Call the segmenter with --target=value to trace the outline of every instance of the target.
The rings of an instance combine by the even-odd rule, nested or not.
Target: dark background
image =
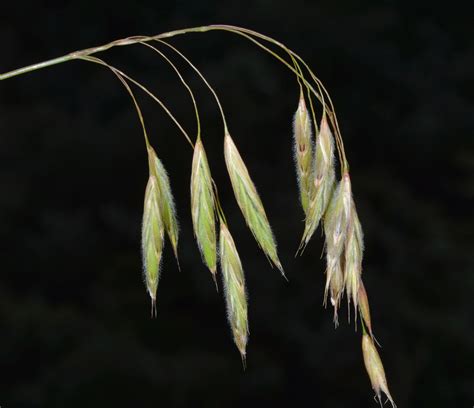
[[[131,101],[117,80],[106,69],[83,62],[71,62],[0,83],[0,406],[5,407],[185,407],[312,406],[336,408],[376,406],[361,355],[360,334],[345,322],[345,308],[341,313],[342,325],[334,331],[331,310],[323,310],[324,261],[319,259],[323,243],[318,232],[303,257],[293,259],[303,228],[292,159],[291,120],[299,98],[295,78],[280,64],[242,38],[227,33],[190,34],[171,40],[195,62],[220,94],[234,138],[257,185],[275,233],[289,284],[270,268],[246,227],[231,191],[222,156],[222,126],[213,99],[196,76],[182,64],[183,71],[198,96],[203,122],[203,136],[211,167],[245,269],[249,295],[250,335],[247,372],[243,370],[226,321],[224,304],[201,260],[191,231],[189,193],[191,149],[156,104],[140,96],[152,140],[170,175],[181,225],[180,256],[182,271],[178,273],[169,244],[165,252],[158,297],[158,318],[151,321],[149,300],[141,278],[140,227],[147,166],[142,136]],[[295,50],[308,61],[333,95],[350,163],[354,194],[366,237],[364,276],[390,389],[399,407],[466,407],[474,405],[473,257],[474,131],[473,101],[474,37],[472,13],[451,3],[400,1],[271,1],[201,2],[10,2],[3,4],[0,22],[1,72],[127,36],[158,33],[188,26],[216,23],[238,24],[271,35]],[[100,55],[152,87],[194,136],[195,126],[190,98],[169,67],[150,51],[138,46],[115,49]]]

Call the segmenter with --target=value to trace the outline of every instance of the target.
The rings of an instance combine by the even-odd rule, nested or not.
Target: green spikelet
[[[221,222],[220,233],[220,260],[223,279],[228,316],[229,323],[233,334],[234,341],[240,353],[245,365],[246,347],[249,333],[248,324],[247,299],[246,294],[244,273],[239,256],[232,237],[226,225]]]
[[[262,203],[245,165],[230,135],[226,131],[224,143],[224,150],[226,166],[230,177],[235,197],[249,228],[252,232],[258,244],[267,256],[280,271],[284,277],[283,269],[278,257],[276,243],[269,223]]]
[[[150,170],[150,174],[152,174],[156,177],[159,200],[158,201],[163,223],[172,246],[176,260],[178,261],[178,251],[177,253],[179,234],[179,229],[173,195],[171,189],[168,175],[162,163],[151,146],[148,146],[148,154]]]
[[[294,116],[293,126],[294,146],[294,154],[301,204],[306,215],[312,193],[312,188],[313,160],[313,147],[311,121],[305,102],[303,92],[301,91],[298,107]]]
[[[156,315],[156,294],[159,280],[160,270],[160,265],[163,247],[164,230],[164,226],[160,212],[158,198],[158,183],[154,175],[150,175],[147,185],[145,194],[143,220],[142,227],[142,251],[144,271],[144,278],[152,303],[152,317]]]
[[[192,164],[191,187],[191,208],[193,225],[195,237],[204,262],[212,274],[215,281],[217,256],[216,249],[215,206],[211,175],[204,148],[200,139],[195,144]]]

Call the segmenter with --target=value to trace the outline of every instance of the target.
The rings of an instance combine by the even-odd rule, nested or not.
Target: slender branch
[[[200,117],[195,97],[190,87],[183,77],[178,69],[168,57],[158,49],[151,45],[146,42],[141,42],[139,43],[151,49],[160,55],[173,69],[177,74],[183,84],[186,88],[192,100],[195,112],[196,119],[197,125],[197,140],[201,139],[200,138],[201,132]]]
[[[135,107],[142,129],[147,149],[151,147],[148,136],[143,116],[142,111],[138,103],[134,93],[127,82],[125,78],[123,78],[117,70],[111,66],[108,66],[111,70],[117,77],[121,82],[131,97]],[[107,66],[104,60],[96,59],[100,62]]]
[[[194,148],[194,145],[189,136],[182,126],[179,122],[162,101],[157,97],[143,85],[139,82],[129,76],[122,71],[108,64],[104,61],[95,57],[89,56],[77,57],[83,60],[96,63],[107,67],[114,70],[129,81],[134,84],[141,89],[160,105],[167,114],[173,120],[185,137],[190,145]]]
[[[276,58],[296,75],[322,104],[324,109],[328,111],[329,116],[335,130],[335,134],[341,163],[341,173],[348,172],[349,167],[345,153],[341,133],[332,101],[325,87],[299,55],[289,49],[283,44],[272,38],[251,30],[240,27],[229,25],[209,25],[207,26],[194,27],[171,31],[153,36],[140,36],[130,37],[113,41],[104,45],[74,52],[61,57],[17,69],[0,75],[0,80],[3,80],[76,59],[84,59],[89,56],[109,49],[116,46],[124,46],[141,42],[144,43],[155,40],[159,40],[189,33],[206,32],[214,30],[219,30],[231,32],[245,37]],[[293,67],[287,61],[270,49],[259,42],[254,37],[260,38],[273,44],[279,47],[302,63],[321,92],[317,92],[311,84],[306,79],[300,70],[297,66]],[[323,96],[325,93],[330,103],[330,110],[324,102]]]
[[[196,72],[203,81],[213,95],[220,111],[225,130],[227,130],[227,124],[223,108],[219,98],[216,92],[204,76],[196,66],[180,51],[175,47],[163,40],[158,39],[155,40],[165,45],[171,49],[180,56],[183,60],[187,62],[190,67]]]

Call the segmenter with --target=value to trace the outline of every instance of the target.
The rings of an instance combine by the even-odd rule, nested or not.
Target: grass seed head
[[[162,255],[164,236],[164,226],[159,207],[158,187],[158,183],[154,175],[150,175],[147,185],[145,194],[143,220],[142,227],[142,251],[144,271],[144,277],[148,292],[152,301],[152,317],[156,312],[156,295],[160,272],[160,264]]]
[[[248,328],[248,321],[247,300],[244,274],[241,262],[232,237],[226,225],[221,222],[220,233],[220,260],[224,286],[225,290],[225,296],[229,323],[233,334],[234,341],[239,351],[244,362],[245,360],[249,329]]]
[[[386,379],[384,368],[378,352],[372,338],[366,333],[364,333],[362,339],[362,349],[365,366],[371,382],[372,387],[376,394],[376,396],[382,406],[381,393],[383,392],[391,403],[393,408],[397,407],[396,406],[389,391]]]
[[[296,164],[296,168],[299,187],[301,204],[306,214],[309,204],[310,198],[312,194],[312,182],[311,178],[313,171],[313,146],[311,120],[306,106],[303,92],[301,91],[298,107],[294,116],[293,126],[294,144],[294,156]]]
[[[262,250],[284,276],[283,270],[277,252],[277,246],[261,200],[258,194],[254,184],[244,163],[230,135],[226,132],[224,143],[224,148],[225,160],[236,200],[242,212],[248,226]]]
[[[179,235],[179,227],[177,219],[174,198],[171,189],[168,175],[162,163],[151,146],[148,149],[148,153],[150,170],[150,174],[152,174],[156,177],[159,203],[162,220],[173,249],[177,262],[178,260],[178,255],[177,251]]]
[[[200,139],[195,144],[192,164],[191,187],[191,209],[194,232],[197,242],[200,251],[204,262],[211,272],[215,281],[217,256],[216,247],[215,204],[210,171],[205,151]]]

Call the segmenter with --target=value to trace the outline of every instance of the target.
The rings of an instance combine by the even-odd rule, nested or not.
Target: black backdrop
[[[197,93],[203,119],[204,142],[227,216],[244,264],[249,291],[250,335],[247,372],[243,371],[226,322],[224,304],[200,258],[192,235],[189,205],[190,148],[156,104],[140,95],[151,137],[170,175],[181,225],[180,256],[182,271],[178,273],[168,244],[165,252],[158,297],[158,319],[149,318],[149,300],[141,279],[140,222],[147,171],[144,145],[132,103],[116,79],[106,69],[83,62],[72,62],[0,83],[0,378],[1,407],[168,406],[277,406],[362,407],[375,406],[360,351],[360,335],[342,319],[341,327],[334,331],[330,311],[321,307],[324,281],[321,238],[318,233],[302,258],[293,258],[303,227],[292,161],[291,118],[299,98],[296,82],[286,69],[247,41],[227,33],[190,34],[173,40],[200,67],[221,96],[233,136],[258,187],[274,230],[289,284],[271,269],[246,228],[232,194],[222,158],[222,127],[214,102],[202,83],[183,65],[184,72]],[[471,14],[452,5],[406,1],[319,2],[261,0],[231,3],[204,1],[190,2],[10,2],[3,4],[0,22],[1,72],[129,35],[157,33],[182,27],[213,23],[229,23],[249,27],[276,37],[304,56],[327,86],[335,102],[351,166],[353,189],[366,236],[364,275],[371,302],[374,325],[391,390],[400,407],[470,406],[474,403],[472,294],[474,281],[472,270],[474,169],[472,80],[474,49]],[[195,127],[190,99],[168,66],[148,50],[134,47],[114,49],[102,56],[154,88],[193,135]]]

